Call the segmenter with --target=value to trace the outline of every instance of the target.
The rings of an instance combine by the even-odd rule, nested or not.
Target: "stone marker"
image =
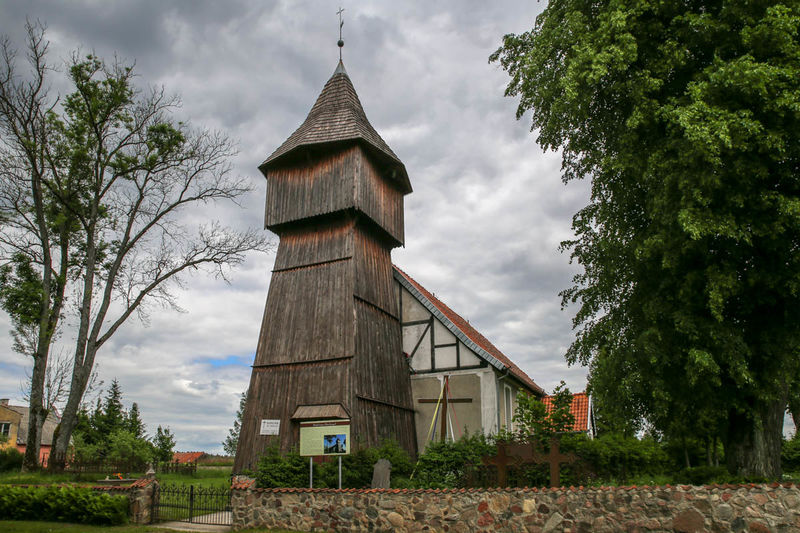
[[[390,484],[391,462],[385,459],[379,459],[374,466],[373,476],[371,484],[371,488],[390,488]]]

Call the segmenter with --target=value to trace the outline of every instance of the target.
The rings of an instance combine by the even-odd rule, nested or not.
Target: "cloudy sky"
[[[572,339],[571,310],[561,311],[558,291],[568,286],[575,269],[558,249],[559,242],[571,236],[570,216],[588,200],[587,183],[562,184],[559,155],[538,149],[527,118],[515,121],[516,101],[502,96],[508,76],[487,59],[506,33],[529,30],[544,3],[509,1],[344,2],[344,62],[371,123],[405,164],[415,192],[406,198],[406,245],[392,254],[396,263],[468,320],[549,392],[563,378],[574,392],[585,388],[585,369],[567,367],[563,356]],[[338,3],[323,1],[270,2],[264,1],[120,1],[20,2],[0,0],[1,29],[22,49],[25,17],[47,23],[53,64],[62,65],[74,49],[135,62],[139,85],[160,85],[183,98],[181,113],[197,126],[220,130],[239,142],[236,171],[251,180],[254,188],[241,207],[220,206],[209,215],[239,227],[262,227],[266,183],[255,167],[301,124],[338,61]],[[159,423],[173,429],[180,450],[221,451],[221,443],[232,423],[239,395],[247,386],[275,253],[254,255],[233,274],[230,284],[197,274],[177,296],[184,313],[154,309],[148,327],[133,320],[120,329],[98,355],[100,380],[119,379],[126,404],[136,400],[151,433]],[[0,395],[20,404],[27,362],[11,351],[9,318],[0,314]],[[64,354],[69,354],[69,329],[62,336]]]

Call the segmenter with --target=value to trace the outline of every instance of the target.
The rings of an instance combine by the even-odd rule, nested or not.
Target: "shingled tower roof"
[[[350,141],[361,142],[373,156],[386,166],[392,176],[399,184],[404,193],[411,192],[410,182],[404,165],[370,124],[342,62],[340,61],[333,75],[327,82],[304,122],[290,137],[259,166],[263,173],[271,166],[289,157],[304,147],[320,147],[327,144]]]

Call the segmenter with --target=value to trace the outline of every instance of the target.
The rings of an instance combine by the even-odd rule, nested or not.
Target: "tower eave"
[[[339,146],[348,145],[352,143],[357,143],[364,147],[371,156],[378,160],[389,173],[388,177],[397,185],[404,195],[410,194],[413,190],[404,164],[398,159],[388,156],[385,152],[362,137],[352,137],[340,139],[311,142],[299,145],[279,154],[274,154],[261,163],[258,168],[266,179],[269,170],[302,159],[304,151],[326,151]]]

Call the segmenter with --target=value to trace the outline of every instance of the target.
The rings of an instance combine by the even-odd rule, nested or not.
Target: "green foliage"
[[[435,442],[429,443],[424,452],[419,456],[412,481],[414,486],[430,488],[452,488],[462,486],[467,476],[469,465],[480,465],[482,456],[494,456],[497,452],[496,446],[492,439],[488,438],[481,434],[466,435],[455,441]]]
[[[175,440],[169,429],[159,426],[152,442],[147,439],[144,425],[139,414],[138,405],[134,402],[129,410],[124,410],[122,392],[119,382],[114,378],[104,398],[98,400],[94,409],[90,414],[85,408],[79,412],[77,425],[73,433],[73,456],[77,461],[90,463],[100,461],[106,461],[144,465],[151,461],[171,461]]]
[[[301,457],[295,449],[283,456],[277,446],[270,446],[259,459],[255,474],[257,486],[262,488],[277,487],[307,487],[309,480],[309,458]]]
[[[375,464],[379,459],[387,459],[391,464],[391,480],[392,486],[402,485],[411,473],[413,468],[413,463],[405,450],[401,448],[397,442],[391,439],[383,442],[379,447],[369,448],[361,448],[348,455],[342,457],[342,488],[370,488]],[[332,457],[319,467],[319,487],[338,488],[338,460]],[[317,486],[317,475],[315,471],[315,486]]]
[[[174,451],[175,441],[174,437],[169,428],[163,428],[159,425],[155,436],[153,437],[152,444],[154,452],[154,460],[162,462],[168,462],[172,461]]]
[[[137,437],[133,432],[122,429],[111,434],[108,440],[107,459],[116,463],[129,463],[145,465],[154,457],[154,449],[150,442],[144,439]]]
[[[547,442],[552,435],[563,432],[570,431],[574,423],[574,416],[570,410],[573,400],[573,396],[563,380],[553,392],[552,407],[549,412],[544,403],[534,396],[521,392],[517,394],[517,406],[513,418],[514,423],[517,428],[515,437],[523,441],[535,439],[541,443]]]
[[[800,471],[800,437],[796,434],[790,439],[783,441],[781,458],[784,471],[785,470],[795,472]]]
[[[19,471],[22,466],[24,456],[13,446],[9,447],[0,448],[0,472]]]
[[[741,474],[776,476],[780,441],[778,418],[799,375],[800,297],[800,179],[800,6],[795,2],[768,0],[761,2],[688,2],[551,0],[530,31],[504,37],[503,46],[491,56],[512,76],[505,94],[519,97],[518,118],[530,110],[539,145],[546,149],[562,149],[563,180],[591,178],[591,201],[572,218],[576,238],[562,245],[583,268],[562,296],[564,305],[579,304],[573,325],[579,330],[566,358],[590,367],[590,387],[614,429],[629,431],[644,419],[666,435],[720,436],[725,443],[729,468]]]
[[[574,452],[584,461],[588,464],[593,475],[600,479],[624,481],[636,476],[664,474],[672,470],[673,464],[660,443],[650,438],[639,439],[618,434],[606,434],[590,440],[585,434],[574,434],[562,436],[562,450]]]
[[[69,486],[23,487],[0,485],[0,514],[4,519],[19,520],[39,520],[104,525],[113,525],[125,523],[128,517],[129,507],[128,497],[121,495],[112,495],[87,488]]]
[[[226,454],[234,456],[236,453],[241,426],[241,424],[247,397],[247,392],[243,392],[241,395],[238,409],[235,416],[233,427],[229,430],[228,435],[223,442],[223,448]]]

